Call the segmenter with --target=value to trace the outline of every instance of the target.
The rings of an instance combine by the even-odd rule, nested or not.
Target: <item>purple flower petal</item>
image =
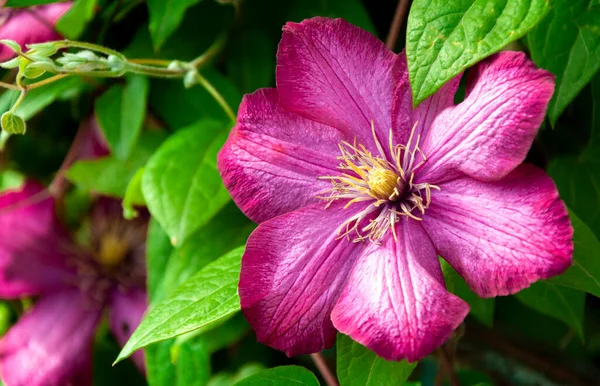
[[[0,341],[0,375],[5,385],[15,386],[85,385],[91,383],[91,350],[96,326],[102,311],[76,290],[70,290],[42,297],[35,305],[32,310],[19,320]]]
[[[26,9],[22,9],[14,10],[8,21],[3,25],[0,26],[0,39],[6,39],[13,40],[20,44],[25,49],[24,45],[60,39],[61,35],[54,30],[53,26],[71,6],[71,2],[62,2]],[[0,45],[0,61],[5,61],[15,56],[14,52],[6,46]]]
[[[439,185],[441,190],[433,195],[431,205],[423,219],[423,225],[431,238],[439,254],[443,257],[463,276],[474,292],[483,297],[512,294],[528,286],[539,279],[545,279],[561,273],[571,265],[573,246],[572,238],[573,232],[565,205],[559,198],[555,185],[545,172],[530,165],[522,165],[498,182],[481,182],[466,177]]]
[[[239,289],[242,311],[256,332],[259,341],[284,352],[289,356],[317,352],[334,344],[336,332],[330,320],[330,313],[345,283],[356,258],[367,243],[353,243],[345,238],[339,238],[337,230],[345,221],[362,208],[359,203],[345,210],[342,205],[334,203],[326,211],[323,204],[316,204],[274,218],[259,225],[250,237],[243,257]]]
[[[285,108],[312,120],[340,129],[352,138],[356,136],[360,143],[367,145],[373,144],[373,137],[371,131],[371,121],[373,120],[379,137],[387,140],[391,126],[391,113],[393,90],[392,70],[396,55],[374,36],[367,32],[340,19],[331,19],[317,17],[298,23],[287,23],[278,49],[276,77],[281,103]]]
[[[523,161],[541,124],[554,89],[554,76],[549,72],[539,69],[520,52],[501,52],[483,61],[474,68],[469,75],[466,99],[456,107],[444,110],[434,121],[421,147],[428,160],[420,171],[423,181],[435,184],[459,176],[461,172],[481,180],[497,180],[505,176]]]
[[[74,283],[75,274],[74,267],[68,267],[69,258],[78,252],[59,222],[55,216],[54,200],[50,198],[42,186],[29,182],[24,185],[20,190],[1,193],[0,199],[0,297],[11,298],[29,295],[35,295],[63,288]]]
[[[468,313],[469,308],[466,303],[446,290],[443,277],[437,255],[429,238],[419,223],[409,219],[396,224],[397,242],[389,233],[380,245],[371,244],[358,260],[346,285],[332,313],[332,321],[338,330],[371,349],[378,355],[389,360],[400,360],[405,358],[410,362],[421,359],[445,342]]]
[[[140,289],[134,289],[127,292],[123,292],[116,288],[112,293],[109,305],[109,320],[110,328],[119,344],[123,347],[141,321],[143,316],[146,311],[148,304],[146,292]],[[145,374],[145,369],[144,354],[143,350],[138,350],[132,356],[133,361],[141,372]]]
[[[244,213],[255,222],[262,222],[280,214],[295,210],[318,201],[314,196],[320,191],[330,188],[331,182],[316,179],[320,176],[336,174],[337,160],[339,153],[338,143],[342,138],[340,132],[334,129],[303,118],[282,108],[279,103],[276,89],[263,89],[245,96],[238,113],[238,123],[218,157],[218,166],[226,186],[234,200]]]
[[[425,138],[437,115],[441,113],[444,109],[454,106],[454,96],[458,88],[462,75],[457,76],[440,88],[436,93],[425,100],[414,109],[412,103],[412,92],[410,87],[406,57],[404,50],[397,57],[393,68],[395,85],[392,111],[393,129],[394,139],[396,144],[407,144],[414,125],[415,129],[415,135],[421,135],[421,138]]]

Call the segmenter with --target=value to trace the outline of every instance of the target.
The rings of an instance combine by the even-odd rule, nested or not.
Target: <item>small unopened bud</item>
[[[88,50],[84,50],[74,54],[72,53],[65,53],[55,61],[59,63],[67,70],[71,70],[83,72],[89,72],[97,70],[105,70],[108,68],[107,59],[100,57],[93,52]]]
[[[198,83],[197,77],[197,73],[195,70],[191,70],[186,73],[183,79],[184,87],[186,88],[190,88],[196,84]]]
[[[29,44],[25,46],[30,49],[26,54],[31,57],[32,55],[36,55],[40,57],[49,57],[53,55],[58,51],[58,47],[56,42],[44,42],[46,43]]]
[[[125,68],[125,64],[123,60],[120,58],[114,55],[109,55],[107,58],[107,63],[110,67],[112,71],[121,71]]]
[[[1,63],[0,62],[0,67],[7,69],[13,69],[18,67],[19,65],[19,61],[20,57],[16,57],[12,59]]]
[[[175,61],[171,61],[167,67],[168,70],[180,70],[184,68],[182,63],[180,61],[174,60]]]
[[[30,79],[34,79],[42,75],[47,71],[51,71],[54,67],[53,63],[47,59],[43,61],[35,62],[30,62],[22,69],[22,73],[24,77]]]
[[[3,130],[10,134],[24,134],[26,131],[26,124],[24,120],[16,114],[10,112],[6,112],[0,117],[1,125]]]
[[[2,39],[4,40],[0,40],[0,44],[7,46],[12,49],[15,53],[22,54],[22,50],[20,44],[15,41],[7,39]]]

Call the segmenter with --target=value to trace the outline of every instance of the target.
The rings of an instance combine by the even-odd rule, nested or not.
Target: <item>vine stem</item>
[[[25,89],[28,90],[34,89],[51,83],[66,77],[70,75],[68,74],[60,74],[53,76],[44,80],[30,84],[24,86]]]
[[[129,62],[136,64],[147,65],[151,65],[162,66],[166,67],[173,61],[161,59],[155,59],[149,58],[151,59],[128,59]]]
[[[15,85],[8,83],[0,81],[0,87],[1,87],[14,90],[20,91],[21,89],[21,88]]]
[[[21,92],[18,98],[14,104],[9,111],[11,113],[15,113],[16,109],[17,109],[24,99],[27,93],[27,89],[25,88],[21,88]]]
[[[195,68],[198,68],[207,62],[211,59],[217,54],[219,53],[225,44],[226,40],[226,35],[221,33],[206,51],[201,55],[189,62],[190,65]]]
[[[408,8],[408,0],[399,0],[390,29],[388,35],[386,39],[386,45],[390,50],[394,50],[396,45],[401,26],[405,15]]]
[[[67,182],[65,176],[67,170],[77,159],[86,138],[90,133],[89,121],[87,120],[81,122],[78,128],[73,141],[60,167],[52,181],[48,189],[51,195],[60,200],[64,195],[67,186]]]
[[[310,356],[328,386],[340,386],[334,374],[330,370],[321,354],[322,353],[314,353],[309,355]]]
[[[205,88],[217,102],[232,121],[235,125],[236,120],[236,116],[231,108],[220,93],[214,87],[208,80],[201,75],[202,74],[197,73],[196,78],[199,84]]]

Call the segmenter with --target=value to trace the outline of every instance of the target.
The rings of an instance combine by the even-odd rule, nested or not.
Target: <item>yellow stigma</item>
[[[398,184],[399,176],[393,171],[384,167],[376,167],[368,171],[368,185],[373,195],[380,199],[385,199],[383,200],[391,199],[398,195]]]
[[[110,233],[105,235],[101,238],[97,258],[102,265],[108,268],[112,268],[118,265],[125,257],[128,251],[128,244],[124,239]]]

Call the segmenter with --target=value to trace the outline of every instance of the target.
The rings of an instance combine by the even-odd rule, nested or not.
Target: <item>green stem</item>
[[[220,52],[223,48],[225,44],[226,40],[226,33],[221,33],[209,48],[201,55],[190,62],[189,61],[189,65],[195,68],[199,68],[206,63]]]
[[[0,81],[0,87],[1,87],[14,90],[22,90],[18,86],[4,82]]]
[[[236,116],[231,108],[220,93],[216,90],[208,80],[201,75],[202,74],[197,73],[196,76],[198,83],[206,89],[220,106],[232,121],[235,125],[236,121]]]
[[[10,110],[11,113],[15,113],[18,107],[24,99],[27,93],[27,89],[23,88],[22,90],[21,88],[21,92],[17,100]]]
[[[181,77],[185,75],[186,71],[181,69],[171,69],[141,64],[135,63],[130,61],[126,61],[126,65],[125,70],[131,72],[139,74],[152,76],[156,77],[171,78],[176,78]]]
[[[70,75],[68,74],[59,74],[49,78],[33,83],[23,86],[28,90],[34,89],[54,82],[61,79],[66,77]]]

